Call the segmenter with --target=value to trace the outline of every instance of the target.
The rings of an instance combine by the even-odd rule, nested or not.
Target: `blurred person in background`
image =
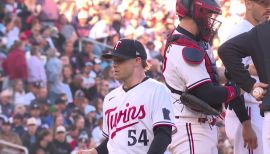
[[[1,127],[0,134],[0,140],[3,140],[14,144],[21,145],[22,145],[22,142],[20,138],[17,134],[12,131],[11,122],[6,118],[3,122]],[[7,146],[0,145],[0,153],[6,153],[3,151],[8,151],[12,150],[13,153],[14,151],[15,150]],[[16,150],[15,151],[16,153]]]
[[[82,38],[84,37],[88,37],[91,29],[92,27],[89,23],[89,19],[88,12],[84,10],[83,10],[79,11],[79,12],[76,19],[74,23],[74,26],[77,32],[78,36]]]
[[[62,64],[58,57],[57,56],[57,50],[52,48],[48,50],[47,49],[47,54],[48,58],[47,62],[45,66],[48,81],[49,91],[51,93],[59,93],[60,89],[60,85],[59,84],[61,83],[62,71]]]
[[[112,26],[112,20],[111,15],[114,13],[109,10],[108,9],[106,10],[102,10],[101,15],[102,13],[102,18],[94,24],[92,28],[88,37],[95,39],[105,39],[109,36],[113,36],[111,35],[116,34],[116,32]]]
[[[56,99],[54,104],[55,104],[57,114],[61,114],[66,118],[68,117],[68,113],[66,109],[68,101],[66,94],[62,93],[60,94],[59,94],[57,99]]]
[[[53,139],[53,136],[51,131],[46,129],[41,130],[38,134],[37,139],[37,140],[34,145],[30,150],[29,148],[30,154],[36,154],[40,149],[46,153],[50,154],[54,154],[53,153],[54,148],[52,143]]]
[[[17,43],[15,42],[19,40],[20,27],[21,25],[19,18],[17,16],[7,15],[6,17],[5,15],[4,23],[6,28],[5,29],[5,34],[7,42],[6,41],[6,46],[9,50],[10,47],[11,49],[13,45]]]
[[[30,105],[29,108],[29,113],[30,111],[29,116],[30,117],[36,118],[35,119],[37,126],[41,126],[42,125],[41,118],[41,110],[39,102],[37,100],[33,100]]]
[[[27,61],[28,75],[28,80],[26,80],[30,83],[37,82],[41,82],[45,83],[47,82],[47,78],[45,70],[45,62],[41,57],[41,49],[39,45],[32,45],[30,52],[31,56]]]
[[[27,119],[26,126],[27,130],[26,128],[26,133],[21,137],[23,145],[24,146],[29,150],[33,148],[33,147],[36,143],[38,139],[37,138],[37,134],[38,134],[37,132],[38,126],[35,118],[32,117],[32,118]]]
[[[3,114],[8,117],[11,117],[14,111],[14,107],[15,107],[13,102],[12,101],[12,92],[9,90],[5,90],[1,92],[0,97],[0,104],[1,114]]]
[[[82,112],[80,113],[84,113],[84,108],[88,102],[87,97],[86,99],[85,93],[81,90],[77,90],[74,95],[73,103],[69,103],[67,106],[67,110],[69,114],[76,106],[80,111]]]
[[[93,105],[96,109],[96,119],[98,119],[102,118],[103,114],[102,116],[103,110],[103,99],[99,97],[97,98],[95,98],[93,102]]]
[[[162,82],[164,81],[161,68],[162,66],[160,65],[162,65],[160,61],[157,59],[151,59],[150,61],[149,59],[149,64],[150,62],[151,66],[150,70],[145,73],[150,77]]]
[[[70,39],[74,41],[78,39],[78,36],[75,29],[68,20],[66,16],[67,15],[61,14],[60,15],[58,20],[55,24],[55,25],[60,33],[60,34],[64,36],[65,40],[66,40]]]
[[[28,89],[29,91],[25,94],[24,99],[24,104],[28,106],[29,104],[30,106],[31,101],[35,99],[39,94],[40,89],[43,85],[44,83],[38,81],[38,82],[29,83],[28,85]]]
[[[106,67],[103,71],[103,73],[104,79],[109,81],[109,91],[110,91],[114,89],[120,85],[120,82],[119,81],[115,79],[114,74],[114,72],[112,66],[110,66]]]
[[[161,61],[162,61],[163,58],[159,51],[158,52],[155,48],[155,44],[151,41],[150,41],[146,43],[146,49],[147,49],[149,54],[152,60],[153,59],[157,59]]]
[[[77,74],[78,73],[80,73],[81,67],[80,69],[79,61],[76,54],[74,47],[74,41],[70,40],[66,40],[63,46],[63,50],[64,49],[62,53],[61,51],[61,56],[67,56],[71,65],[73,69],[73,72]]]
[[[54,124],[52,128],[54,134],[56,131],[57,127],[62,126],[66,126],[65,119],[65,117],[61,114],[57,114],[54,118]]]
[[[42,37],[46,42],[46,44],[44,48],[45,50],[49,48],[56,48],[57,44],[54,43],[57,43],[52,36],[52,27],[48,26],[43,26],[41,30],[41,33]]]
[[[54,135],[54,139],[52,145],[53,143],[53,149],[52,153],[55,154],[70,154],[71,152],[71,148],[69,144],[67,143],[66,138],[66,128],[62,125],[61,125],[56,128],[56,131]]]
[[[97,126],[93,129],[92,133],[92,137],[95,142],[97,146],[105,140],[104,136],[102,135],[103,121],[102,123],[103,119],[101,118],[97,120]]]
[[[83,48],[82,53],[81,51],[78,55],[78,62],[81,68],[84,67],[87,62],[92,62],[93,64],[95,56],[93,53],[94,45],[91,41],[85,41],[83,44]]]
[[[69,64],[65,65],[63,65],[63,71],[62,69],[63,78],[63,82],[69,85],[71,84],[73,77],[72,79],[73,75],[73,70],[71,65]]]
[[[87,149],[95,147],[95,144],[94,146],[92,141],[91,143],[91,138],[89,138],[88,134],[85,132],[81,132],[78,138],[78,142],[76,147],[75,148],[72,152],[71,154],[77,154],[77,152],[79,152],[81,150],[87,150]]]
[[[43,125],[40,125],[44,128],[49,128],[53,126],[53,121],[54,123],[53,116],[50,111],[50,107],[52,103],[49,101],[51,100],[49,100],[45,98],[46,99],[38,99],[36,100],[37,102],[40,106],[41,110],[40,109],[41,113],[40,117],[41,119],[41,124]]]
[[[85,120],[83,116],[81,115],[77,115],[79,116],[76,116],[74,120],[75,120],[74,123],[76,127],[79,131],[79,132],[84,131],[85,131]],[[88,130],[87,133],[89,133]]]
[[[75,125],[71,125],[68,130],[66,138],[67,143],[69,144],[72,150],[74,150],[78,143],[77,144],[78,135],[79,137],[79,132],[78,127],[77,129]]]
[[[25,95],[24,84],[22,80],[21,79],[17,79],[13,81],[12,84],[11,88],[12,94],[12,100],[15,105],[20,104],[26,105],[24,99]]]
[[[9,79],[9,80],[20,79],[24,81],[26,81],[26,80],[28,76],[27,66],[26,59],[24,51],[25,45],[22,41],[16,41],[12,47],[11,47],[6,59],[5,60],[3,63],[3,68]]]
[[[92,132],[94,128],[96,125],[96,108],[94,106],[90,105],[86,105],[84,112],[85,122],[85,128],[89,136],[93,135],[92,134]]]
[[[94,71],[93,70],[93,63],[91,62],[86,62],[84,66],[81,68],[83,68],[82,71],[83,82],[82,85],[83,83],[83,88],[87,90],[90,88],[94,86],[95,82],[95,80],[94,79],[96,75]]]
[[[16,133],[18,135],[19,135],[20,138],[22,138],[22,137],[26,132],[24,128],[24,115],[18,114],[18,113],[14,115],[12,119],[13,123],[12,124],[12,131]]]
[[[26,114],[26,106],[21,104],[17,104],[15,107],[14,111],[14,115],[19,114],[25,116]]]

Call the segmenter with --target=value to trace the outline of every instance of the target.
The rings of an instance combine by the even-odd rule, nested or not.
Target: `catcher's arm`
[[[235,98],[240,95],[240,90],[237,86],[233,85],[227,86],[216,86],[209,82],[206,82],[194,88],[189,90],[189,93],[201,99],[206,102],[211,106],[213,106],[224,103],[228,103]]]

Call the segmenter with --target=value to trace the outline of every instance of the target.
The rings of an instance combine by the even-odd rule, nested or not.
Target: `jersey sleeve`
[[[107,119],[105,115],[105,110],[106,112],[105,108],[106,110],[106,105],[108,101],[107,97],[104,98],[103,108],[104,112],[103,110],[103,123],[102,134],[105,138],[109,138],[109,132]]]
[[[184,57],[179,57],[181,58],[176,66],[177,72],[179,72],[181,77],[185,82],[185,84],[188,89],[192,89],[206,82],[211,82],[211,80],[206,68],[204,59],[202,62],[202,63],[195,65],[190,64],[186,62],[183,58]]]
[[[175,118],[172,105],[170,94],[169,95],[169,90],[163,85],[162,85],[158,87],[157,88],[154,93],[152,104],[151,109],[152,107],[151,115],[153,122],[153,128],[159,126],[163,125],[162,126],[166,125],[170,126],[174,126],[174,118]]]

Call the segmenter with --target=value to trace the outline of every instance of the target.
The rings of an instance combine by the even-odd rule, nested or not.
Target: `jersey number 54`
[[[147,137],[147,133],[146,129],[142,129],[142,131],[138,133],[138,136],[137,133],[138,130],[128,130],[128,136],[129,140],[128,142],[128,146],[132,146],[138,143],[143,143],[145,147],[146,145],[147,147],[149,140]]]

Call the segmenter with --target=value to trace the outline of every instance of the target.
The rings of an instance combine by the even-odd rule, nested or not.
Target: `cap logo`
[[[114,50],[115,50],[119,48],[121,43],[123,42],[119,41],[118,41],[116,45],[114,46]]]
[[[136,53],[137,56],[140,55],[140,54],[137,50]]]

